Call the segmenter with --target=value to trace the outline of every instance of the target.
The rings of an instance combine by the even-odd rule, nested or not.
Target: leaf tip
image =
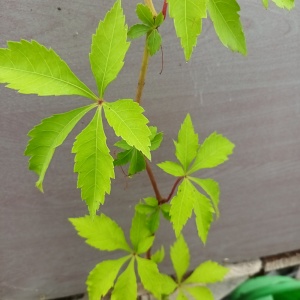
[[[42,181],[40,180],[39,179],[36,183],[36,187],[38,188],[40,192],[44,193]]]

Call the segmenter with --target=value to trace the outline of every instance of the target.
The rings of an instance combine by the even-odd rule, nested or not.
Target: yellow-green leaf
[[[22,40],[19,42],[8,42],[8,48],[4,48],[0,49],[0,83],[7,83],[7,87],[16,90],[21,93],[26,94],[36,94],[40,96],[77,95],[96,100],[97,98],[95,94],[82,82],[78,78],[69,67],[51,48],[49,49],[35,41],[30,41]]]
[[[90,63],[98,88],[100,98],[103,98],[106,88],[117,76],[124,64],[124,58],[128,49],[130,44],[127,40],[127,25],[125,25],[125,17],[121,5],[121,1],[117,0],[111,10],[106,15],[104,20],[100,22],[96,32],[93,36],[90,57]]]
[[[122,137],[130,146],[134,146],[138,150],[139,150],[149,159],[151,159],[150,149],[149,148],[151,144],[150,138],[151,132],[148,126],[147,127],[148,120],[143,114],[144,110],[139,104],[130,99],[122,99],[111,103],[105,102],[103,104],[105,115],[107,120],[109,124],[114,130],[116,135]]]
[[[95,268],[90,272],[86,282],[87,286],[87,290],[89,295],[89,300],[97,300],[101,299],[101,297],[105,296],[108,292],[113,286],[116,278],[123,264],[127,261],[129,257],[123,257],[116,260],[107,260],[97,264]]]
[[[76,153],[74,171],[78,173],[78,178],[77,187],[81,189],[81,197],[87,204],[91,215],[95,215],[96,212],[100,205],[104,203],[105,198],[105,194],[109,194],[111,189],[111,178],[114,178],[114,170],[113,159],[106,144],[106,137],[103,128],[101,109],[99,106],[93,119],[81,133],[77,137],[71,152]]]
[[[169,6],[169,11],[170,17],[174,19],[174,24],[177,36],[181,39],[181,45],[184,50],[185,58],[188,61],[191,57],[193,49],[197,43],[197,38],[200,34],[202,29],[202,18],[206,18],[206,10],[207,0],[200,1],[190,0],[168,0]]]
[[[31,138],[24,153],[26,156],[30,156],[29,163],[29,169],[37,173],[39,176],[36,186],[43,192],[43,181],[47,170],[56,149],[56,148],[62,144],[68,135],[81,118],[89,111],[95,107],[95,105],[91,105],[83,107],[61,114],[57,114],[45,119],[38,125],[33,128],[27,135]]]
[[[239,14],[240,8],[236,0],[208,0],[208,11],[216,32],[220,40],[224,45],[224,46],[229,48],[233,51],[237,51],[244,55],[247,55],[246,43],[244,34]]]

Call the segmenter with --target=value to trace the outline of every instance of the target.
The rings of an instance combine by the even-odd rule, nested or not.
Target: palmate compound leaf
[[[182,229],[188,220],[191,216],[194,206],[195,196],[197,191],[191,182],[185,177],[178,188],[177,194],[173,198],[171,201],[171,205],[170,214],[171,220],[176,237],[178,237]]]
[[[122,99],[111,103],[105,102],[103,104],[105,115],[107,120],[109,124],[114,130],[116,135],[122,137],[130,146],[134,146],[138,150],[139,150],[149,159],[151,159],[150,149],[149,148],[151,144],[150,140],[151,132],[148,126],[147,127],[148,120],[143,114],[144,110],[139,104],[130,99]]]
[[[198,134],[195,133],[191,118],[189,114],[188,114],[185,119],[181,126],[181,127],[178,133],[178,141],[174,141],[176,149],[175,154],[175,155],[182,165],[186,172],[190,164],[195,158],[196,157],[199,145],[198,144]]]
[[[135,271],[134,266],[134,259],[132,258],[124,272],[119,276],[114,287],[111,297],[112,300],[128,300],[137,299],[137,283]]]
[[[89,111],[95,107],[95,105],[88,105],[90,106],[81,107],[65,113],[57,114],[45,119],[38,125],[33,128],[27,135],[31,138],[25,150],[25,156],[30,156],[29,163],[29,169],[37,173],[39,176],[36,186],[43,192],[43,183],[44,177],[53,156],[56,148],[61,145],[80,119]]]
[[[40,96],[61,95],[78,95],[92,99],[97,100],[97,96],[83,83],[77,77],[68,66],[51,48],[49,49],[35,41],[30,41],[22,40],[19,42],[8,42],[8,48],[4,48],[0,49],[0,83],[7,83],[7,87],[18,91],[24,94],[36,94]]]
[[[76,140],[73,146],[72,152],[76,154],[75,161],[74,171],[78,173],[77,187],[81,189],[81,197],[87,203],[90,214],[94,216],[101,203],[103,205],[105,198],[105,194],[109,194],[111,189],[111,178],[114,178],[114,170],[113,159],[106,144],[106,138],[103,127],[101,111],[102,107],[98,107],[95,115],[92,120],[87,126],[76,138]]]
[[[183,277],[187,271],[190,263],[190,254],[188,246],[184,239],[182,235],[179,235],[179,236],[173,245],[171,246],[170,251],[170,255],[173,266],[177,277],[178,283],[181,283]]]
[[[123,257],[116,260],[107,260],[97,264],[95,268],[90,272],[86,282],[89,298],[91,300],[98,300],[105,296],[108,292],[113,286],[116,278],[120,270],[123,265],[129,258],[129,256]]]
[[[96,32],[93,36],[90,57],[90,64],[97,84],[100,97],[102,99],[106,88],[117,76],[124,64],[124,58],[130,44],[127,40],[127,25],[125,25],[125,17],[121,5],[121,1],[117,0],[111,10],[106,15],[104,20],[100,22]]]
[[[161,299],[162,289],[161,274],[160,274],[156,263],[150,260],[136,256],[138,273],[139,275],[144,288],[148,291],[154,295],[155,299]]]
[[[89,216],[82,217],[78,218],[70,218],[69,220],[73,225],[78,233],[78,235],[86,239],[86,243],[93,247],[103,251],[125,250],[126,251],[131,252],[131,249],[127,243],[123,231],[116,222],[111,219],[102,213],[100,216],[97,215],[93,217]]]
[[[208,168],[213,168],[223,163],[228,160],[228,156],[232,154],[235,146],[232,142],[222,135],[215,132],[205,139],[198,152],[194,162],[190,169],[188,171],[188,175],[198,170]]]
[[[248,54],[247,53],[245,37],[243,31],[242,25],[240,21],[240,17],[238,13],[241,10],[236,0],[208,0],[208,9],[209,15],[213,23],[216,32],[220,40],[224,46],[229,48],[233,51],[237,51],[244,55]]]
[[[184,50],[185,58],[188,61],[191,57],[193,49],[196,45],[197,41],[197,37],[200,35],[202,28],[202,18],[206,18],[206,1],[186,0],[168,0],[169,6],[169,11],[170,17],[174,19],[174,24],[177,36],[181,39],[181,45]]]

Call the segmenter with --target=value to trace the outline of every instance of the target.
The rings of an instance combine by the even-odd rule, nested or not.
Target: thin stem
[[[147,41],[146,40],[144,50],[141,67],[139,77],[138,84],[137,88],[135,101],[140,104],[145,83],[146,73],[147,73],[149,57],[149,53],[147,45]]]
[[[151,168],[149,163],[147,159],[145,158],[146,165],[146,169],[147,173],[152,185],[154,191],[156,196],[156,199],[158,200],[158,204],[159,203],[164,200],[163,199],[158,188],[157,183]]]
[[[179,177],[175,182],[169,195],[168,198],[160,200],[162,201],[160,202],[158,203],[161,204],[166,203],[170,201],[177,187],[181,181],[182,181],[183,177]]]
[[[149,7],[151,11],[153,16],[157,16],[158,15],[153,4],[152,0],[144,0],[145,4]]]

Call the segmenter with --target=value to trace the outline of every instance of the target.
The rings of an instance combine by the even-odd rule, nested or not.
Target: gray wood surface
[[[153,162],[157,163],[174,157],[173,140],[186,113],[190,112],[202,140],[213,131],[221,132],[236,144],[236,150],[229,162],[214,170],[203,171],[199,176],[216,178],[221,184],[221,218],[213,226],[206,247],[202,246],[197,236],[192,218],[186,227],[184,233],[192,252],[191,268],[205,259],[240,261],[300,248],[300,206],[299,202],[300,183],[300,8],[290,12],[282,11],[272,5],[268,11],[263,8],[259,0],[251,1],[242,0],[242,19],[246,33],[249,53],[247,57],[234,54],[219,43],[210,21],[204,21],[203,32],[191,61],[186,64],[170,20],[161,30],[164,41],[164,70],[160,76],[161,62],[160,54],[151,59],[143,102],[147,116],[165,135],[162,148],[153,154]],[[0,210],[0,300],[26,300],[49,299],[85,292],[85,278],[96,263],[107,258],[117,257],[118,253],[101,253],[89,247],[78,237],[68,221],[68,217],[83,216],[87,210],[76,187],[76,176],[73,172],[73,156],[70,151],[75,135],[88,123],[86,118],[69,137],[66,144],[57,150],[45,179],[45,193],[41,194],[34,186],[36,176],[27,170],[27,158],[23,156],[28,131],[43,118],[55,113],[64,112],[89,102],[79,97],[38,97],[34,95],[21,95],[1,85],[0,90],[0,152],[1,166],[0,179],[1,187]],[[51,46],[91,88],[95,88],[88,61],[91,38],[99,21],[113,2],[97,0],[2,0],[0,14],[0,47],[6,47],[6,40],[34,39],[47,46]],[[117,169],[117,178],[113,183],[113,190],[102,210],[113,218],[128,231],[135,201],[143,197],[154,195],[145,174],[141,174],[132,179],[125,178]],[[143,41],[132,42],[124,68],[116,82],[109,86],[106,100],[134,97]],[[175,240],[170,225],[164,223],[164,228],[158,233],[157,244],[165,243],[167,248]],[[168,195],[174,180],[154,167],[163,194]],[[137,1],[123,1],[128,23],[132,25],[136,20],[132,12]],[[166,272],[172,272],[169,259],[160,268]],[[108,130],[111,145],[115,139]]]

